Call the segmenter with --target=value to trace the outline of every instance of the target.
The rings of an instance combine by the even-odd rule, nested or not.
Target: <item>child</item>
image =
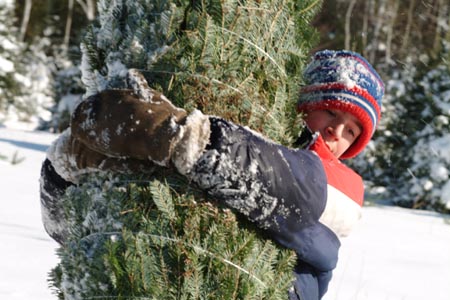
[[[332,271],[336,265],[340,244],[339,237],[347,235],[360,216],[363,199],[363,180],[338,160],[353,157],[362,151],[372,136],[380,117],[380,110],[384,87],[380,77],[365,59],[353,52],[326,50],[315,54],[304,75],[307,85],[302,89],[297,110],[306,114],[305,121],[308,127],[299,139],[299,144],[305,145],[305,149],[291,149],[268,141],[255,132],[217,117],[207,116],[196,110],[189,115],[183,110],[175,107],[164,96],[153,91],[141,81],[139,90],[108,90],[92,96],[79,104],[74,112],[71,126],[50,148],[42,169],[41,198],[44,224],[49,234],[59,242],[64,243],[64,222],[57,200],[68,186],[77,183],[78,175],[94,170],[109,170],[128,172],[152,169],[152,163],[163,166],[174,165],[176,169],[214,197],[255,223],[280,244],[296,251],[298,258],[294,286],[289,292],[289,299],[313,300],[320,299],[326,292]]]

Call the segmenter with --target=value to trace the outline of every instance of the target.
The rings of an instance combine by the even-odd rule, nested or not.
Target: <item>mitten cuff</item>
[[[75,183],[79,182],[77,178],[80,173],[80,171],[76,163],[76,157],[72,155],[71,146],[71,129],[69,128],[62,132],[58,139],[55,140],[47,150],[47,157],[53,166],[57,174],[61,176],[64,180],[70,182]]]
[[[200,157],[208,144],[211,131],[209,117],[205,115],[199,110],[194,110],[187,118],[185,123],[180,129],[176,139],[175,148],[172,157],[172,162],[181,174],[186,175],[190,172],[194,165]]]

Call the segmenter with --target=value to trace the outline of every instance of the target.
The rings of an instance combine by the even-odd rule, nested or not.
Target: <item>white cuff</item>
[[[180,131],[178,134],[175,148],[172,157],[172,161],[179,172],[184,175],[187,175],[200,157],[208,144],[211,132],[210,127],[209,117],[205,115],[199,110],[195,110],[187,117],[185,125],[181,126]]]

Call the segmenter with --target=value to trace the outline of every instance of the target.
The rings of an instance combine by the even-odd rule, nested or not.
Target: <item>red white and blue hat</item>
[[[340,158],[342,159],[354,157],[361,152],[370,140],[378,124],[381,114],[381,101],[384,94],[384,84],[380,76],[368,62],[367,60],[357,53],[349,51],[339,51],[325,50],[316,53],[307,67],[304,72],[304,80],[307,85],[302,88],[298,104],[298,110],[303,112],[312,110],[327,109],[336,109],[348,112],[357,117],[361,123],[363,129],[361,134],[358,138]]]

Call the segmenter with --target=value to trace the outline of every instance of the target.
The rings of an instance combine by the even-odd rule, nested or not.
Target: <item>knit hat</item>
[[[307,67],[304,72],[304,80],[306,84],[302,89],[298,103],[298,111],[303,112],[312,110],[329,109],[335,109],[348,112],[357,117],[362,126],[362,132],[358,138],[340,158],[352,158],[361,152],[370,140],[378,124],[381,114],[381,102],[384,92],[384,84],[381,78],[369,63],[360,55],[354,52],[348,51],[337,51],[325,50],[316,53]]]

